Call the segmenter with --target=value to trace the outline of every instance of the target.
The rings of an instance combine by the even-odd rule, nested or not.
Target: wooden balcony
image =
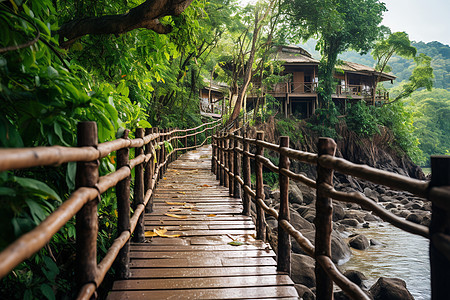
[[[273,88],[273,90],[269,91],[269,93],[275,96],[281,96],[279,95],[285,96],[286,94],[290,94],[290,96],[308,96],[315,95],[316,93],[317,87],[317,83],[313,82],[288,82],[284,83],[280,83],[276,84]]]
[[[336,93],[331,97],[336,98],[343,98],[369,101],[371,102],[375,100],[376,101],[389,101],[389,92],[377,90],[374,98],[374,88],[366,85],[338,85],[336,88]]]

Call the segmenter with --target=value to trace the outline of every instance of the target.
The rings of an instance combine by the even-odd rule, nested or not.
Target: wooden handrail
[[[118,266],[119,277],[127,277],[129,267],[127,263],[128,253],[127,245],[132,234],[137,229],[141,237],[137,242],[142,242],[143,227],[142,222],[142,214],[146,209],[151,210],[151,196],[158,180],[162,175],[168,163],[181,151],[194,148],[206,143],[221,124],[221,119],[213,122],[203,124],[194,128],[183,130],[173,129],[159,132],[157,129],[137,130],[135,139],[128,139],[126,130],[123,138],[97,145],[96,126],[94,122],[82,122],[79,126],[79,133],[85,136],[79,137],[80,147],[64,147],[60,146],[14,149],[0,149],[0,171],[34,167],[58,165],[69,162],[76,162],[86,167],[77,169],[77,177],[83,180],[77,184],[77,189],[53,212],[40,224],[30,231],[17,239],[0,253],[0,278],[4,277],[20,263],[30,257],[46,245],[55,234],[73,217],[77,214],[77,222],[85,223],[86,231],[77,224],[77,244],[82,243],[77,248],[78,267],[77,279],[80,289],[78,299],[90,299],[115,261]],[[119,225],[117,237],[101,262],[97,264],[96,250],[97,226],[97,201],[102,193],[116,186],[124,205],[118,209],[119,218],[124,217]],[[117,167],[115,171],[99,178],[95,171],[98,165],[98,160],[107,156],[117,150]],[[134,168],[136,172],[134,214],[129,217],[129,179]],[[194,136],[197,143],[197,136],[210,130],[210,134],[200,143],[182,148],[178,147],[178,140]],[[172,152],[165,151],[164,144],[177,142]],[[135,158],[129,160],[128,148],[136,148]],[[93,176],[86,176],[84,169]],[[90,215],[83,220],[85,214]],[[156,154],[157,164],[154,163]],[[122,259],[121,252],[125,252]],[[83,239],[87,235],[87,240]]]
[[[213,171],[219,179],[228,177],[241,187],[243,192],[243,214],[249,215],[250,206],[249,199],[253,199],[256,205],[257,213],[257,236],[264,240],[264,234],[260,224],[264,222],[264,212],[276,218],[279,224],[278,235],[278,242],[286,240],[283,234],[287,233],[294,238],[307,254],[316,259],[317,299],[330,299],[332,292],[331,279],[349,296],[353,299],[368,299],[367,295],[357,286],[339,272],[332,262],[330,249],[331,241],[330,237],[331,229],[331,198],[340,201],[359,204],[363,209],[369,210],[387,222],[405,231],[425,237],[430,239],[431,235],[427,227],[410,222],[393,214],[362,194],[357,192],[349,193],[334,190],[332,181],[332,170],[400,190],[407,191],[415,195],[426,198],[433,203],[433,214],[438,209],[443,211],[439,213],[442,224],[439,230],[431,239],[438,258],[445,267],[439,266],[439,274],[446,274],[444,281],[450,277],[450,256],[446,252],[450,247],[450,238],[447,227],[450,210],[450,182],[432,185],[427,182],[414,179],[390,172],[380,170],[364,165],[358,165],[341,158],[334,157],[330,147],[335,142],[330,139],[322,139],[323,146],[318,145],[318,149],[325,149],[320,157],[316,154],[295,150],[285,146],[264,142],[262,133],[258,132],[256,139],[251,139],[246,136],[246,132],[243,128],[240,135],[224,132],[213,137]],[[316,211],[316,220],[319,216],[323,220],[316,224],[316,232],[315,240],[316,248],[301,233],[292,226],[286,218],[285,207],[285,184],[282,178],[288,178],[300,182],[317,190]],[[265,204],[262,189],[262,166],[279,175],[280,185],[280,213]],[[303,175],[292,172],[284,163],[287,158],[317,166],[319,177],[326,178],[317,182]],[[240,171],[235,166],[232,173],[227,162],[225,153],[232,153],[242,156],[242,171],[244,179],[239,176]],[[441,299],[446,299],[448,291],[444,292],[447,288],[432,270],[432,293],[441,295]],[[280,165],[276,166],[267,158],[263,156],[264,148],[280,154]],[[255,160],[256,184],[256,190],[252,190],[251,182],[245,178],[250,178],[250,171],[249,160]],[[286,265],[288,259],[286,253],[281,253],[279,248],[278,269],[284,272],[290,272]],[[228,145],[228,139],[243,143],[242,149],[236,143]],[[446,161],[446,165],[450,165],[450,157],[439,157]],[[256,153],[250,153],[250,144],[256,148]],[[450,166],[446,170],[438,172],[450,174]],[[446,217],[445,222],[441,220],[443,213]],[[317,268],[323,271],[317,276]],[[320,228],[321,233],[316,233]]]

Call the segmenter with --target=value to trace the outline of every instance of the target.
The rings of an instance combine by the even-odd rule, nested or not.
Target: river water
[[[407,288],[416,300],[426,300],[431,299],[429,254],[428,253],[429,245],[428,240],[422,237],[405,232],[387,223],[380,223],[378,228],[376,224],[371,224],[372,228],[365,228],[357,229],[354,231],[364,235],[369,239],[374,239],[382,243],[382,245],[372,246],[363,251],[352,249],[353,255],[349,261],[339,267],[343,272],[346,270],[356,270],[361,272],[369,279],[365,282],[368,288],[381,276],[386,277],[403,279],[407,283]]]

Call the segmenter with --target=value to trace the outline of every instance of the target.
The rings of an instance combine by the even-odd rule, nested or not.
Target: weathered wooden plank
[[[180,251],[176,252],[139,252],[135,251],[131,252],[129,257],[133,259],[160,259],[183,258],[189,257],[192,258],[196,258],[225,257],[230,257],[241,258],[250,257],[254,258],[259,257],[276,257],[275,253],[271,250],[267,251],[263,250],[252,250],[250,251],[223,251],[219,252],[215,251],[201,252],[184,252]]]
[[[273,266],[268,266],[266,267],[231,267],[195,268],[162,268],[158,269],[154,268],[150,269],[132,269],[131,272],[130,278],[178,278],[207,277],[239,276],[247,276],[270,275],[277,275],[276,268]]]
[[[143,299],[174,299],[172,298],[181,299],[266,299],[271,298],[298,297],[298,294],[293,286],[271,286],[267,287],[232,288],[210,289],[200,289],[178,290],[166,290],[144,291],[112,291],[107,298],[108,300],[123,299],[134,299],[138,300]]]
[[[248,245],[234,246],[226,244],[216,245],[178,245],[176,248],[171,245],[166,245],[156,244],[150,243],[150,245],[145,244],[145,245],[134,243],[136,244],[131,243],[130,251],[137,251],[144,252],[142,251],[151,252],[170,252],[174,251],[193,252],[216,251],[234,251],[238,248],[240,251],[253,250],[260,250],[271,249],[267,244],[262,245],[258,243]]]
[[[293,285],[292,280],[286,275],[264,275],[262,276],[248,276],[226,277],[198,278],[150,279],[139,279],[121,280],[115,281],[112,290],[150,290],[173,289],[191,289],[214,288],[246,287],[279,286]]]
[[[165,226],[168,234],[181,234],[181,237],[171,239],[159,237],[147,238],[146,243],[141,244],[131,243],[130,248],[130,280],[116,281],[107,299],[284,299],[298,299],[297,293],[289,277],[276,272],[275,254],[267,243],[254,239],[255,225],[250,217],[242,215],[243,206],[240,200],[229,196],[227,188],[219,186],[210,170],[211,160],[206,160],[202,163],[197,162],[200,156],[210,150],[202,147],[199,151],[189,152],[172,164],[158,184],[153,197],[154,213],[144,215],[144,223],[146,231]],[[178,205],[167,204],[166,202],[178,202],[193,206],[197,211]],[[228,245],[235,239],[247,242],[240,246]],[[181,219],[165,216],[165,212],[188,217]],[[181,211],[168,211],[172,208],[181,209]]]
[[[174,268],[180,268],[191,267],[195,268],[208,267],[219,267],[223,266],[230,267],[253,266],[274,266],[277,264],[273,258],[208,258],[204,258],[200,260],[195,257],[185,257],[187,258],[167,259],[153,259],[145,260],[135,259],[130,262],[130,268],[165,268],[169,267]]]

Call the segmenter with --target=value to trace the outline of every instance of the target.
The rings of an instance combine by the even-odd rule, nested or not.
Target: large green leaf
[[[18,177],[14,177],[14,181],[20,185],[23,188],[33,193],[37,194],[57,200],[61,203],[62,201],[58,194],[46,184],[44,182],[37,180],[29,178]]]

